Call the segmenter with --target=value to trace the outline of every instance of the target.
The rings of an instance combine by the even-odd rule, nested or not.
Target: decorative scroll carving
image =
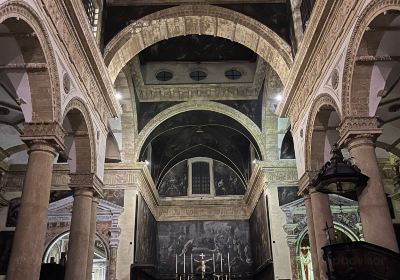
[[[71,189],[92,189],[95,193],[101,197],[103,196],[103,184],[99,178],[96,175],[92,173],[85,174],[73,173],[75,174],[70,174],[70,180],[69,185]]]
[[[90,28],[85,26],[86,20],[82,5],[77,1],[71,4],[74,9],[75,16],[82,18],[79,23],[85,25],[81,28],[84,33],[83,39],[76,36],[72,26],[67,17],[68,13],[64,8],[65,6],[63,1],[45,0],[41,0],[41,4],[44,8],[52,22],[51,22],[57,32],[61,47],[63,47],[65,53],[69,54],[69,68],[74,71],[77,82],[81,84],[81,88],[85,89],[86,95],[91,102],[91,109],[99,114],[105,128],[108,120],[111,116],[119,113],[119,107],[114,99],[112,86],[106,71],[104,64],[101,63],[101,59],[95,59],[91,63],[88,56],[101,57],[92,35],[90,32]],[[82,49],[81,40],[92,46],[90,48]],[[87,70],[92,69],[94,64],[97,69],[97,74]],[[108,94],[108,97],[102,94]],[[88,50],[91,50],[89,54]],[[74,2],[74,0],[69,1]]]
[[[61,151],[65,150],[64,141],[64,137],[66,133],[62,126],[59,122],[45,122],[41,123],[32,123],[26,124],[24,130],[23,135],[21,135],[21,140],[25,142],[28,146],[37,141],[46,141],[53,145],[57,150]]]
[[[342,143],[347,140],[350,136],[354,136],[364,134],[376,135],[377,136],[382,133],[382,129],[378,127],[378,121],[376,117],[345,117],[338,129],[341,137],[339,142]]]

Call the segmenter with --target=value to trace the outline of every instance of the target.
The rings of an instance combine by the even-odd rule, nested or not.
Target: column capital
[[[379,136],[382,132],[382,128],[379,128],[378,121],[376,117],[346,117],[341,123],[338,129],[340,135],[339,144],[345,144],[353,138],[361,137],[366,138],[375,138]]]
[[[59,122],[42,122],[40,123],[27,123],[24,128],[23,134],[21,136],[21,140],[29,146],[31,151],[37,149],[43,149],[45,145],[52,147],[57,151],[65,151],[64,138],[66,133],[62,126]]]
[[[310,195],[310,186],[311,182],[314,178],[318,172],[316,171],[305,171],[304,173],[299,180],[299,188],[298,195],[305,197]]]
[[[98,197],[102,198],[103,196],[103,182],[98,178],[96,174],[92,173],[74,173],[70,174],[70,181],[69,185],[71,189],[75,191],[81,189],[88,189],[92,190],[93,194],[93,197]]]

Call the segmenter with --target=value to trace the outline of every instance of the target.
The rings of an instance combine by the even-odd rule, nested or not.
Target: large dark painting
[[[163,178],[159,186],[158,190],[161,197],[171,196],[187,196],[188,180],[188,175],[187,160],[186,160],[179,163],[172,168],[168,172]]]
[[[218,161],[213,161],[214,175],[214,183],[216,195],[242,195],[245,193],[246,189],[242,181],[239,177],[231,168],[224,164]]]
[[[12,244],[14,236],[14,231],[4,231],[0,232],[0,275],[4,275],[6,274],[10,256],[11,252]]]
[[[177,266],[179,274],[183,272],[185,263],[185,269],[187,273],[191,272],[193,265],[193,273],[201,273],[201,260],[206,260],[206,272],[209,273],[214,271],[221,272],[221,255],[222,257],[222,270],[226,272],[230,269],[231,273],[243,273],[252,271],[252,260],[250,244],[249,227],[248,221],[191,221],[187,222],[158,222],[158,248],[159,270],[161,274],[166,273],[175,273]]]
[[[136,233],[135,248],[135,263],[140,264],[156,264],[156,249],[157,223],[154,217],[143,198],[139,193],[137,203]]]
[[[279,206],[281,206],[289,203],[301,198],[302,197],[299,197],[297,193],[298,191],[298,187],[294,186],[290,186],[292,187],[278,187],[278,192]]]
[[[249,221],[250,225],[250,235],[252,242],[252,250],[254,262],[254,270],[256,271],[265,264],[272,259],[271,247],[270,238],[269,227],[268,210],[266,200],[266,196],[262,195],[257,204],[257,205],[252,214]]]

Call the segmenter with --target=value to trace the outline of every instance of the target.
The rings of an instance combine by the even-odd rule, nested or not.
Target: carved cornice
[[[212,85],[208,84],[190,85],[148,85],[144,84],[142,73],[138,56],[137,56],[132,60],[131,67],[132,75],[138,98],[141,102],[177,101],[202,100],[257,100],[266,74],[266,62],[261,59],[258,60],[257,67],[254,78],[253,83],[236,83]]]
[[[332,65],[337,53],[342,45],[354,19],[357,15],[356,11],[362,6],[363,1],[351,0],[329,1],[326,0],[316,1],[307,29],[299,51],[296,57],[287,85],[283,94],[284,98],[277,108],[277,114],[281,116],[290,116],[293,125],[304,116],[307,110],[303,110],[311,105],[314,94],[327,73],[328,68]]]
[[[376,117],[345,117],[338,129],[340,134],[340,138],[339,143],[342,144],[351,137],[354,137],[358,135],[365,135],[365,134],[378,136],[382,133],[382,129],[378,127],[378,121]]]
[[[92,101],[92,109],[97,112],[105,127],[110,116],[118,116],[120,113],[120,107],[115,99],[112,85],[98,47],[95,42],[81,2],[74,0],[63,1],[45,0],[36,0],[48,15],[49,22],[52,28],[57,43],[67,56],[65,61],[69,63],[69,68],[73,71],[80,88],[85,92],[87,97]]]
[[[72,173],[74,174],[70,174],[70,178],[69,187],[74,190],[81,189],[89,189],[93,190],[94,194],[98,196],[103,197],[103,184],[99,178],[93,173],[81,174],[83,173]]]
[[[306,171],[301,177],[299,180],[299,188],[298,195],[303,197],[309,195],[309,190],[311,181],[313,180],[316,175],[317,175],[318,171]]]
[[[60,151],[64,151],[65,149],[64,141],[64,137],[66,133],[61,124],[57,122],[44,122],[40,123],[30,123],[26,124],[22,135],[21,136],[21,140],[25,142],[29,146],[38,141],[45,141],[53,145],[56,150]]]
[[[295,167],[285,167],[272,163],[258,162],[256,165],[244,196],[216,197],[199,199],[201,198],[168,199],[160,198],[151,177],[146,164],[142,163],[130,163],[106,164],[105,169],[103,189],[135,189],[140,192],[153,215],[159,221],[202,220],[219,220],[242,219],[249,219],[265,187],[271,184],[290,184],[297,183],[297,172]],[[78,187],[89,187],[96,183],[94,180],[100,181],[94,174],[69,174],[67,166],[60,165],[56,165],[53,172],[52,188],[57,190]],[[22,191],[25,170],[23,165],[6,172],[6,191]],[[97,189],[101,188],[100,184]]]

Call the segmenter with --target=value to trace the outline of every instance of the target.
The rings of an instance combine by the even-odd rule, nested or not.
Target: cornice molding
[[[129,64],[132,72],[132,76],[139,101],[142,102],[178,101],[201,100],[257,100],[266,74],[267,63],[262,59],[258,59],[255,75],[252,83],[238,83],[216,84],[196,84],[184,85],[174,84],[146,85],[144,82],[138,56],[136,56]]]

